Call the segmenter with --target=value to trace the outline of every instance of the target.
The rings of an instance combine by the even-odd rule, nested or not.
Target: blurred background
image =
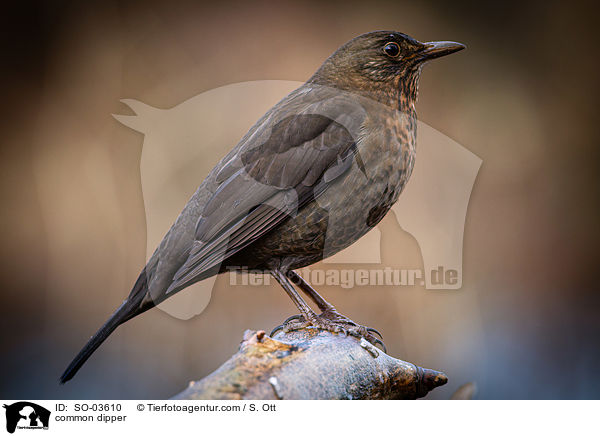
[[[463,289],[438,292],[417,287],[357,287],[350,290],[324,286],[319,289],[343,314],[383,332],[390,355],[447,373],[450,381],[426,398],[447,399],[463,383],[475,381],[480,399],[599,399],[600,333],[598,284],[599,200],[598,44],[593,3],[563,2],[356,2],[112,2],[63,2],[12,4],[2,15],[2,84],[4,97],[0,157],[1,201],[0,306],[3,376],[0,381],[0,397],[18,399],[122,399],[167,398],[183,389],[189,381],[206,376],[234,353],[245,329],[271,329],[296,310],[277,285],[253,287],[230,286],[227,275],[219,277],[209,305],[202,314],[185,322],[156,308],[120,327],[67,386],[58,386],[58,377],[87,339],[126,296],[146,260],[146,225],[139,166],[145,136],[120,124],[110,114],[132,114],[119,100],[130,97],[157,108],[170,108],[202,92],[236,82],[270,79],[305,81],[340,44],[361,33],[374,30],[399,30],[421,40],[456,40],[467,44],[468,50],[428,65],[421,79],[418,118],[469,149],[484,160],[471,196],[464,237]],[[382,260],[397,267],[420,267],[419,244],[388,215],[381,225],[395,234],[382,244]],[[214,164],[220,155],[206,157]]]

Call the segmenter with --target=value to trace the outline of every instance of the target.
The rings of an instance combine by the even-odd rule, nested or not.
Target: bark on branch
[[[423,368],[391,357],[365,340],[313,329],[305,329],[286,333],[279,331],[272,339],[262,331],[246,331],[238,352],[211,374],[201,380],[190,383],[186,389],[172,399],[234,399],[257,400],[290,399],[414,399],[423,397],[431,390],[446,383],[448,378],[441,372]]]

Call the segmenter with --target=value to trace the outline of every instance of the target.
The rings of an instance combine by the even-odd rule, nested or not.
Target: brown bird
[[[153,307],[191,284],[236,267],[269,271],[288,294],[301,313],[283,323],[285,329],[296,329],[308,326],[337,332],[341,331],[383,345],[373,334],[375,330],[361,326],[340,314],[294,271],[332,255],[353,243],[376,225],[396,201],[412,172],[415,157],[416,131],[415,105],[422,66],[429,60],[461,50],[465,45],[453,42],[420,42],[400,32],[380,31],[360,35],[342,46],[328,58],[310,79],[271,108],[215,167],[198,188],[143,269],[128,297],[78,354],[60,378],[61,383],[68,381],[106,338],[121,324]],[[316,314],[300,295],[295,285],[315,302],[322,313]]]

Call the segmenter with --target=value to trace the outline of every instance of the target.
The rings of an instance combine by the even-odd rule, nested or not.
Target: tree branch
[[[446,383],[448,378],[441,372],[423,368],[391,357],[365,340],[313,329],[305,329],[286,333],[279,331],[272,339],[263,332],[246,330],[238,352],[211,374],[199,381],[191,382],[187,388],[172,399],[242,399],[249,400],[290,399],[414,399],[423,397],[431,390]]]

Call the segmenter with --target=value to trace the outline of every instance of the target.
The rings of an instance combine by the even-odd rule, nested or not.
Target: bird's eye
[[[383,52],[390,57],[395,58],[399,55],[400,51],[399,45],[397,43],[393,42],[388,42],[383,48]]]

